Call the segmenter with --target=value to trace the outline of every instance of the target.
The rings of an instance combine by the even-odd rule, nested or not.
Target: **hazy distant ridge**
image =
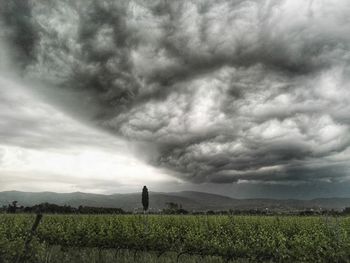
[[[164,193],[150,192],[150,208],[156,210],[164,208],[167,202],[171,202],[181,204],[185,210],[217,210],[240,209],[262,209],[266,208],[273,209],[308,209],[312,208],[317,209],[342,209],[345,207],[350,207],[350,198],[324,198],[309,200],[296,200],[290,199],[286,200],[266,199],[235,199],[225,196],[201,192],[187,191],[182,192]],[[141,193],[121,194],[116,194],[108,195],[84,193],[79,192],[69,193],[40,192],[36,193],[28,192],[10,191],[0,192],[0,205],[6,205],[14,200],[18,201],[19,205],[30,206],[45,202],[61,205],[68,205],[76,207],[80,205],[86,206],[105,207],[121,208],[128,211],[141,207]]]

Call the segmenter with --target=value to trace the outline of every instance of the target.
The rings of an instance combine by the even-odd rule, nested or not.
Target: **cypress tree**
[[[144,211],[145,213],[148,209],[149,205],[149,197],[148,190],[146,186],[144,186],[142,192],[142,203]]]

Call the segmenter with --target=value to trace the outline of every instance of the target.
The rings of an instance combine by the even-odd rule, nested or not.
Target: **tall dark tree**
[[[148,210],[149,206],[149,197],[148,190],[146,186],[144,186],[142,192],[142,203],[144,211],[145,213]]]

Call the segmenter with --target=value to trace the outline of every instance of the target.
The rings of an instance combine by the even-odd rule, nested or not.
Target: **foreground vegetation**
[[[29,243],[28,235],[35,219],[35,215],[0,215],[0,261],[15,262],[20,254],[22,261],[35,262],[55,262],[55,254],[62,261],[66,257],[80,257],[81,262],[93,262],[84,260],[82,255],[93,252],[100,253],[98,263],[105,257],[107,263],[116,261],[108,258],[126,255],[131,262],[137,261],[138,256],[153,258],[148,261],[144,258],[139,262],[173,262],[177,259],[184,263],[186,257],[191,263],[197,257],[203,256],[205,261],[207,257],[213,257],[207,262],[223,262],[223,260],[240,260],[290,262],[350,262],[350,217],[308,217],[284,216],[280,217],[264,216],[213,216],[117,215],[45,215]],[[174,261],[166,261],[170,254]],[[189,260],[188,255],[194,255]],[[93,256],[87,256],[91,261]],[[80,262],[72,260],[67,262]]]

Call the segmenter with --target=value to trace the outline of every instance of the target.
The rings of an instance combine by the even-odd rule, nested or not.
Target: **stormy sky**
[[[310,198],[321,196],[350,196],[350,2],[346,0],[282,0],[154,1],[76,0],[46,1],[0,0],[0,190],[30,190],[83,191],[107,193],[136,191],[145,184],[158,191],[198,190],[225,194],[236,197]]]

